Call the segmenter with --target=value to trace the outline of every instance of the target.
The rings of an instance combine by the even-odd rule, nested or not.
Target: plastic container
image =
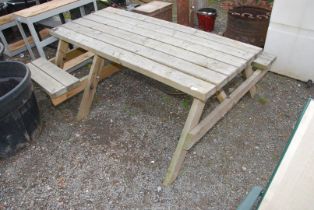
[[[210,32],[214,30],[215,21],[217,14],[217,13],[216,9],[210,8],[203,8],[199,10],[198,9],[197,14],[199,26],[200,29],[206,31]]]
[[[4,51],[4,46],[0,41],[0,61],[3,61],[4,59],[3,55]]]
[[[7,157],[14,154],[19,148],[23,147],[26,143],[32,139],[32,134],[38,126],[40,122],[39,113],[37,102],[33,92],[33,88],[29,69],[23,64],[19,62],[0,62],[0,158]]]

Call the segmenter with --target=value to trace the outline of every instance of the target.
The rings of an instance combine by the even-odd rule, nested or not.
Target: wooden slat
[[[258,59],[256,59],[252,62],[252,66],[255,68],[260,69],[262,70],[267,69],[271,66],[274,61],[275,61],[276,57],[268,53],[264,52],[262,53],[256,58]]]
[[[140,20],[153,24],[166,27],[172,29],[199,37],[207,39],[211,41],[213,41],[226,45],[231,46],[245,50],[255,53],[259,53],[262,49],[258,47],[244,43],[214,34],[215,33],[210,33],[189,27],[183,26],[178,24],[147,16],[140,15],[124,11],[125,10],[116,9],[111,7],[107,7],[106,10],[111,12],[131,18]]]
[[[69,45],[68,43],[61,40],[58,43],[58,45],[55,59],[55,63],[58,67],[63,68],[64,63],[64,59],[66,54],[69,49]]]
[[[120,49],[111,45],[77,33],[62,27],[59,27],[51,31],[51,34],[61,39],[62,39],[101,56],[109,60],[127,67],[131,69],[154,79],[168,85],[173,87],[192,96],[204,101],[214,93],[215,93],[216,86],[209,83],[190,76],[181,72],[175,70],[166,66],[162,65],[151,60],[143,57],[122,49]]]
[[[67,90],[65,86],[50,76],[37,67],[30,63],[27,64],[27,65],[31,72],[31,78],[44,89],[47,94],[51,97],[56,97],[65,93]]]
[[[87,83],[88,75],[87,75],[80,79],[80,83],[77,87],[73,88],[65,93],[65,94],[59,96],[51,99],[54,106],[56,106],[67,100],[76,95],[84,90]],[[121,70],[121,66],[116,64],[107,64],[100,72],[99,79],[100,81],[104,79],[109,77],[115,73],[119,72]]]
[[[222,62],[218,62],[217,60],[189,51],[183,49],[172,45],[167,44],[163,42],[146,37],[116,28],[97,22],[84,18],[76,20],[72,22],[88,27],[101,31],[107,34],[127,40],[168,54],[172,55],[190,62],[204,67],[212,70],[226,75],[230,75],[235,74],[238,68],[232,65],[227,64]]]
[[[78,79],[55,65],[56,64],[53,64],[49,61],[43,58],[40,58],[33,61],[32,62],[33,65],[40,69],[51,77],[53,78],[62,84],[68,89],[78,84],[79,83],[79,79]]]
[[[75,23],[70,22],[70,23],[64,25],[63,27],[98,40],[106,43],[137,54],[157,62],[161,64],[165,65],[192,76],[214,84],[219,85],[223,84],[227,80],[227,76],[213,71],[178,58],[168,54],[140,45],[131,42],[114,36],[109,35],[105,33],[99,33],[99,31],[79,25]]]
[[[314,181],[314,143],[313,139],[314,133],[314,103],[312,100],[308,105],[306,110],[300,122],[297,127],[288,147],[272,179],[263,199],[258,210],[280,209],[284,210],[313,209]]]
[[[145,14],[149,14],[157,11],[164,10],[168,7],[172,5],[172,3],[159,1],[153,1],[148,4],[144,4],[140,6],[135,8],[133,11],[136,12],[140,12]]]
[[[65,5],[72,3],[79,0],[54,0],[42,4],[33,6],[26,9],[24,9],[14,13],[14,15],[20,16],[23,17],[29,17],[37,15],[48,11]]]
[[[231,55],[241,58],[246,59],[251,59],[256,53],[252,53],[252,52],[231,46],[225,45],[214,41],[210,41],[201,37],[197,37],[194,35],[189,34],[185,33],[158,25],[156,25],[146,22],[135,19],[134,19],[113,13],[108,10],[105,9],[100,11],[95,14],[100,15],[102,15],[108,18],[119,20],[119,21],[145,28],[160,33],[165,34],[184,41],[196,44],[225,53]]]
[[[25,47],[25,43],[24,40],[21,40],[17,41],[13,43],[9,44],[9,51],[15,51],[24,47]],[[44,29],[39,32],[41,38],[43,39],[49,36],[49,34],[48,29]],[[32,37],[31,36],[27,38],[30,45],[34,44]]]
[[[110,26],[126,31],[156,40],[157,40],[166,44],[175,46],[183,49],[189,51],[193,52],[217,61],[217,63],[221,62],[238,67],[242,69],[247,64],[247,60],[230,55],[214,50],[208,48],[201,45],[196,44],[188,42],[160,33],[155,32],[144,28],[128,24],[129,23],[119,22],[120,21],[93,14],[85,17],[84,18]]]
[[[86,118],[89,113],[92,103],[94,96],[96,92],[98,81],[99,83],[99,78],[100,72],[104,65],[105,60],[101,57],[99,55],[95,55],[93,59],[92,65],[90,70],[82,99],[80,104],[79,111],[77,115],[77,120],[81,120],[85,118]]]
[[[234,91],[230,94],[230,96],[223,100],[221,104],[219,105],[208,115],[195,127],[188,133],[187,140],[185,144],[185,149],[188,150],[202,138],[217,122],[223,118],[226,113],[231,110],[233,106],[235,106],[242,97],[268,72],[266,71],[256,70],[253,74],[252,76],[251,76],[246,80]]]
[[[8,15],[1,16],[0,19],[0,25],[3,25],[10,22],[14,21],[14,16],[12,14],[8,14]]]
[[[179,140],[174,154],[173,155],[171,162],[168,168],[166,176],[163,182],[164,185],[167,186],[169,185],[175,180],[179,173],[179,171],[182,165],[186,155],[187,151],[184,147],[185,144],[187,139],[188,132],[199,123],[199,121],[201,118],[205,104],[205,103],[196,99],[194,99],[187,119],[186,121]]]
[[[87,52],[74,58],[64,63],[63,68],[63,70],[67,71],[68,70],[90,59],[94,56],[94,54],[90,52]]]

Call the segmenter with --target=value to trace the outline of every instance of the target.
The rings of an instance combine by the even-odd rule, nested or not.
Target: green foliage
[[[260,96],[261,97],[257,97],[259,98],[257,99],[260,104],[265,105],[268,103],[268,99],[266,97]]]
[[[185,110],[189,110],[191,102],[191,98],[184,98],[181,103],[181,105]]]

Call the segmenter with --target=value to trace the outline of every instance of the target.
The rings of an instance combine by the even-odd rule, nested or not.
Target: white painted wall
[[[314,0],[275,0],[272,12],[271,18],[264,50],[277,56],[277,59],[272,67],[272,71],[300,80],[305,81],[310,79],[314,82]]]

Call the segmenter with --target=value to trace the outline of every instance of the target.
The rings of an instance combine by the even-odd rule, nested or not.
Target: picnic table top
[[[233,40],[217,35],[198,30],[166,21],[119,9],[109,7],[55,28],[50,32],[53,36],[92,52],[104,58],[124,66],[175,88],[203,101],[205,101],[229,81],[236,75],[249,65],[252,60],[263,50],[257,47]]]
[[[22,17],[29,17],[38,15],[56,8],[61,7],[68,4],[78,1],[79,0],[54,0],[45,3],[33,6],[26,9],[21,10],[17,12],[14,12],[14,15]]]

